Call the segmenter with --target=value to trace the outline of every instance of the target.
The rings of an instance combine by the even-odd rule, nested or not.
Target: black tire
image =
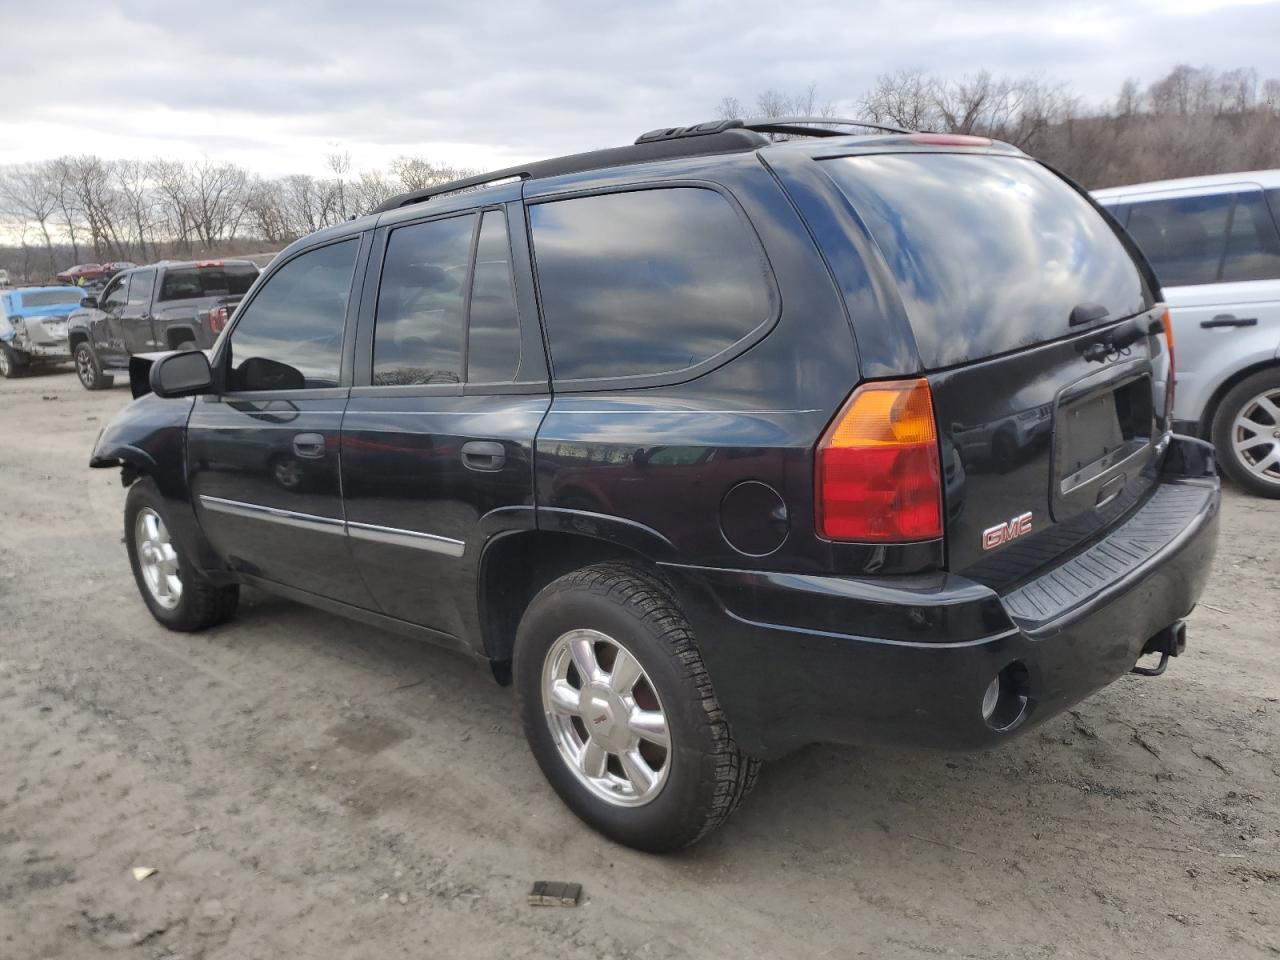
[[[20,376],[28,365],[26,357],[4,344],[0,344],[0,375],[7,379],[14,379]]]
[[[83,341],[77,345],[73,354],[73,359],[77,376],[84,388],[91,391],[109,388],[114,383],[114,378],[103,373],[101,365],[94,351],[87,341]]]
[[[169,629],[184,632],[194,632],[224,623],[234,615],[239,599],[239,585],[218,586],[208,581],[187,559],[187,552],[168,522],[166,505],[152,479],[145,477],[132,484],[127,496],[124,515],[125,539],[131,567],[140,594],[155,619]],[[139,558],[139,546],[136,533],[138,515],[145,509],[153,510],[163,520],[171,535],[176,549],[179,575],[182,585],[181,596],[174,607],[166,607],[159,602],[146,581]]]
[[[1226,393],[1216,409],[1212,426],[1212,441],[1223,470],[1231,480],[1243,489],[1253,494],[1270,498],[1280,498],[1280,463],[1264,470],[1275,479],[1256,473],[1245,459],[1245,452],[1237,452],[1234,444],[1235,422],[1261,394],[1280,395],[1280,368],[1268,368],[1245,378]],[[1259,444],[1247,452],[1256,463],[1270,454],[1266,446],[1268,441],[1274,443],[1273,450],[1280,449],[1280,419],[1261,413],[1262,420],[1254,419],[1259,427]],[[1267,419],[1273,419],[1272,424],[1263,423]]]
[[[755,781],[760,762],[738,749],[698,650],[692,631],[666,584],[642,568],[622,561],[590,566],[564,575],[540,591],[526,610],[517,632],[513,673],[525,732],[533,754],[549,783],[577,816],[601,833],[625,845],[648,852],[667,852],[691,845],[725,820],[738,806]],[[575,629],[598,630],[618,643],[638,661],[660,700],[672,745],[666,754],[667,776],[656,796],[643,806],[616,806],[589,791],[562,756],[547,719],[542,700],[543,663],[558,638]]]

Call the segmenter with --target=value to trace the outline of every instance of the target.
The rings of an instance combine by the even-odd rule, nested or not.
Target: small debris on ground
[[[131,868],[132,875],[135,880],[140,882],[148,878],[157,873],[157,868],[141,866]]]
[[[557,881],[536,881],[529,895],[529,903],[533,906],[561,906],[570,907],[578,905],[582,889],[581,884]]]

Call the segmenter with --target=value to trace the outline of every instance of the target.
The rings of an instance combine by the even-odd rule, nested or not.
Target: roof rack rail
[[[380,213],[419,203],[438,196],[490,185],[502,180],[529,179],[548,177],[653,160],[707,154],[742,152],[753,150],[769,142],[763,135],[743,128],[741,121],[716,121],[711,129],[681,137],[644,135],[634,145],[598,150],[511,167],[435,185],[394,196],[374,208],[370,213]],[[670,132],[654,130],[654,134]]]
[[[841,131],[826,129],[830,126],[849,126],[860,127],[886,133],[909,134],[915,132],[900,127],[862,120],[818,117],[785,117],[742,121],[744,128],[761,133],[795,133],[810,136],[826,137],[844,135]]]

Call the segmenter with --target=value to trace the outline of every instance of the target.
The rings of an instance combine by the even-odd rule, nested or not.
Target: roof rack
[[[423,188],[391,197],[375,208],[371,213],[379,213],[426,201],[434,197],[494,184],[498,181],[542,178],[653,160],[707,154],[742,152],[753,150],[770,142],[763,135],[742,128],[742,122],[714,121],[714,129],[681,137],[651,137],[647,134],[637,140],[635,145],[593,151],[506,168]],[[674,128],[686,131],[693,128]]]
[[[372,213],[380,213],[423,202],[435,197],[495,184],[500,181],[548,177],[653,160],[699,155],[742,152],[756,149],[771,142],[763,134],[783,134],[822,137],[841,136],[841,131],[828,129],[833,126],[852,126],[890,133],[909,133],[913,131],[867,121],[819,117],[787,117],[755,120],[729,119],[709,121],[682,127],[661,128],[644,133],[631,146],[603,149],[502,169],[439,184],[393,196],[373,209]]]

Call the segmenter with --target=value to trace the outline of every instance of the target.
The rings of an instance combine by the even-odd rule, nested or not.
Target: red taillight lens
[[[935,539],[942,536],[942,489],[939,451],[930,391],[926,379],[869,383],[854,391],[819,442],[816,453],[816,518],[818,534],[831,540],[889,543]]]
[[[210,331],[215,334],[220,333],[226,326],[228,319],[228,312],[226,307],[217,307],[209,310],[207,314],[207,321]]]

